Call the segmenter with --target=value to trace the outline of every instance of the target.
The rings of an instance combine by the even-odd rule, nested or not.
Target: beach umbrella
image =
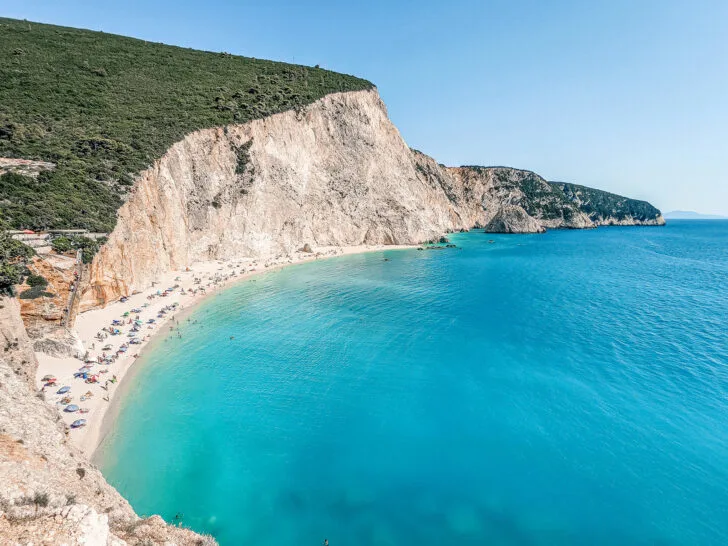
[[[86,425],[86,419],[80,419],[76,420],[71,424],[71,428],[78,428],[82,427]]]
[[[64,410],[65,412],[69,412],[69,413],[78,411],[79,410],[79,406],[73,404],[69,404]]]
[[[57,392],[57,394],[64,394],[70,391],[70,387],[68,386],[62,386]]]

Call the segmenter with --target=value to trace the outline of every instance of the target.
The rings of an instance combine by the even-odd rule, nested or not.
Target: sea
[[[104,474],[141,515],[159,514],[167,521],[213,535],[223,545],[321,545],[326,538],[331,546],[528,545],[728,545],[728,221],[673,221],[664,227],[617,227],[527,235],[495,235],[477,231],[450,236],[457,248],[372,252],[297,265],[243,281],[208,298],[180,321],[179,331],[157,337],[141,357],[123,395],[117,421],[96,455]]]

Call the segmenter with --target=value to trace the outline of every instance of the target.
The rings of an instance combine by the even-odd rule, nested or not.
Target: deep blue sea
[[[542,235],[493,235],[477,232],[452,236],[456,250],[378,252],[295,266],[237,284],[202,303],[181,326],[183,338],[159,338],[142,357],[125,396],[115,429],[102,445],[100,460],[104,473],[140,514],[155,514],[216,536],[222,545],[320,545],[326,537],[332,546],[527,545],[728,545],[728,222],[673,221],[663,228],[607,228],[585,231],[551,231]]]

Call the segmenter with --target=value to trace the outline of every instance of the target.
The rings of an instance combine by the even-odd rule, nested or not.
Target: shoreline
[[[43,386],[41,378],[50,373],[57,378],[57,386],[44,388],[47,403],[58,408],[60,416],[67,427],[78,418],[87,419],[86,427],[69,430],[68,436],[72,443],[94,462],[102,441],[113,429],[121,408],[121,403],[133,377],[134,364],[143,356],[152,341],[160,339],[162,333],[167,333],[170,319],[179,319],[189,314],[203,301],[238,282],[244,281],[261,274],[279,271],[288,266],[341,256],[390,250],[413,249],[418,245],[359,245],[342,247],[322,247],[314,253],[297,252],[293,254],[266,258],[245,258],[196,262],[183,271],[170,271],[161,276],[153,286],[128,297],[126,302],[117,301],[79,315],[72,330],[80,340],[91,360],[103,355],[119,354],[112,364],[92,364],[91,370],[99,379],[98,383],[86,384],[82,379],[72,377],[84,364],[81,359],[73,357],[55,357],[42,353],[36,353],[38,364],[35,383],[40,390]],[[72,387],[66,395],[71,397],[71,402],[89,411],[84,414],[65,412],[58,391],[63,386]],[[130,340],[129,334],[132,326],[127,322],[138,316],[143,324],[138,331],[140,343],[129,346],[124,353],[115,353]],[[105,328],[111,326],[113,320],[122,320],[125,324],[117,326],[121,333],[100,340],[95,337]],[[160,317],[159,310],[177,303],[176,308]],[[165,297],[157,294],[174,285],[179,285]],[[82,401],[81,396],[90,392],[92,396]],[[131,313],[131,309],[140,309],[140,313]]]

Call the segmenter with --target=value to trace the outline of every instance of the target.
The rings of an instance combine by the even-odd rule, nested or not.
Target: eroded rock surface
[[[540,233],[545,231],[545,228],[537,221],[526,213],[524,209],[516,205],[507,205],[502,207],[485,227],[486,231],[494,233]]]

